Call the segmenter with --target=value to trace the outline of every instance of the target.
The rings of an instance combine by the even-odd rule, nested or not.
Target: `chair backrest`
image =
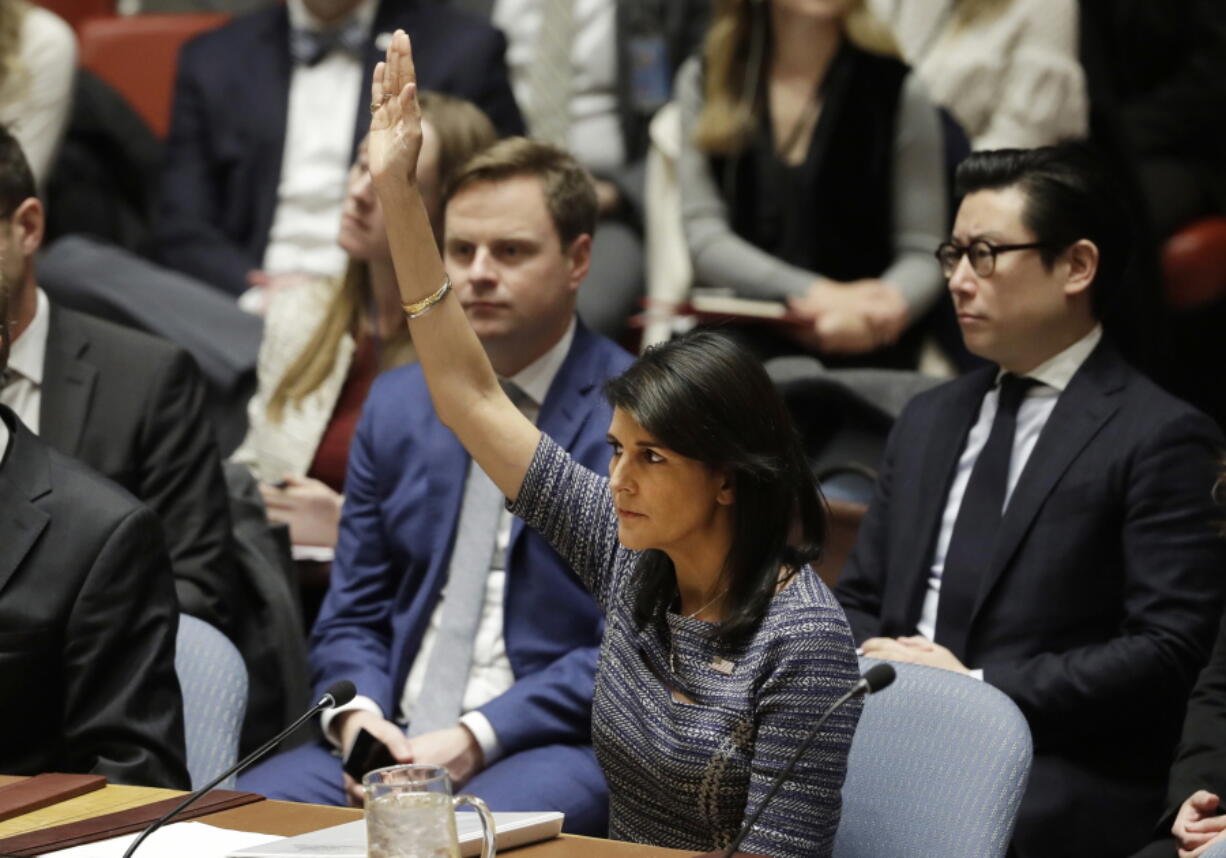
[[[164,139],[168,134],[179,52],[184,42],[198,34],[217,27],[229,19],[229,15],[217,13],[187,14],[156,14],[88,19],[80,25],[80,63],[123,95],[159,138]]]
[[[847,778],[843,790],[843,812],[834,847],[834,858],[913,858],[938,855],[942,858],[991,858],[1006,854],[1032,761],[1032,742],[1028,724],[1019,709],[1006,695],[984,682],[939,669],[893,662],[898,677],[888,689],[867,699],[851,748]],[[877,661],[861,659],[862,671]]]
[[[1176,310],[1190,311],[1226,298],[1226,216],[1210,216],[1185,226],[1167,240],[1161,250],[1164,287],[1168,306]]]
[[[184,703],[187,764],[193,789],[200,787],[236,762],[240,735],[247,703],[248,687],[247,671],[237,648],[219,631],[207,623],[191,616],[181,615],[177,638],[175,663]],[[234,777],[218,785],[222,788],[233,788]]]

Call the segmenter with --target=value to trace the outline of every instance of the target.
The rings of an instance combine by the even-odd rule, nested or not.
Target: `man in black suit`
[[[969,674],[1006,692],[1027,716],[1035,741],[1034,762],[1012,847],[1018,856],[1120,856],[1142,845],[1161,809],[1163,784],[1189,691],[1208,653],[1221,612],[1226,554],[1217,533],[1211,491],[1223,436],[1208,418],[1159,389],[1124,362],[1102,334],[1099,310],[1120,278],[1130,237],[1111,179],[1088,149],[1072,146],[974,153],[958,169],[961,200],[952,240],[939,250],[967,348],[996,364],[920,395],[903,412],[892,432],[872,504],[836,592],[866,655],[926,664]]]
[[[53,451],[27,430],[8,408],[0,405],[0,696],[7,702],[0,714],[0,772],[31,775],[51,771],[105,774],[112,782],[176,788],[187,788],[182,701],[173,667],[178,614],[167,568],[169,563],[155,516],[127,493],[76,462]],[[6,371],[9,346],[7,284],[0,280],[0,376]]]
[[[346,172],[369,125],[370,80],[389,33],[401,27],[412,37],[421,87],[464,97],[480,106],[503,134],[521,133],[523,125],[507,79],[504,38],[495,28],[466,14],[423,0],[291,0],[237,19],[188,43],[181,52],[159,211],[154,228],[155,255],[160,262],[237,296],[255,287],[290,282],[299,275],[340,275],[345,256],[335,246]]]
[[[35,280],[34,259],[42,240],[44,216],[31,173],[16,139],[0,128],[0,270],[11,291],[13,346],[6,385],[0,383],[0,399],[47,445],[82,462],[122,486],[150,507],[162,524],[171,559],[162,574],[172,572],[181,609],[227,631],[237,604],[231,554],[228,496],[212,431],[204,415],[204,386],[197,369],[182,350],[156,338],[51,305]]]

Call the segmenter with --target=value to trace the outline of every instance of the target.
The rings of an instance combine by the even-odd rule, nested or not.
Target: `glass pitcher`
[[[483,801],[473,796],[463,794],[452,797],[449,780],[445,768],[430,765],[402,764],[373,770],[363,777],[369,858],[460,858],[455,821],[455,808],[467,804],[476,810],[480,817],[483,834],[482,858],[495,858],[495,827],[492,815]]]

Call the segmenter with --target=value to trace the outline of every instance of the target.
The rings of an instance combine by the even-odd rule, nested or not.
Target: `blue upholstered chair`
[[[834,847],[834,858],[989,858],[1005,855],[1029,773],[1032,756],[1032,740],[1026,720],[1014,703],[1002,692],[982,682],[939,669],[896,663],[897,678],[890,687],[867,699],[850,752],[848,775],[843,790],[843,812]],[[862,671],[877,661],[861,659]]]
[[[240,736],[248,694],[247,672],[239,651],[222,633],[207,623],[191,616],[181,615],[177,638],[175,664],[184,702],[187,764],[193,788],[198,788],[236,762]],[[219,788],[233,788],[234,777],[219,784]]]

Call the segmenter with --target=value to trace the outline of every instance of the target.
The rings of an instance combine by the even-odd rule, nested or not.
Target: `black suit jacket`
[[[131,492],[155,513],[162,524],[173,567],[175,586],[182,610],[227,631],[237,606],[231,553],[228,496],[217,449],[204,410],[204,389],[200,374],[185,352],[161,339],[52,305],[40,405],[40,437],[51,447],[86,464]]]
[[[173,666],[178,616],[165,548],[155,517],[126,492],[79,464],[51,450],[24,427],[8,409],[0,406],[0,415],[12,436],[0,469],[0,700],[0,772],[30,775],[49,771],[94,772],[120,783],[187,788],[181,696]]]
[[[1221,612],[1226,559],[1210,494],[1222,445],[1220,430],[1208,418],[1159,389],[1127,365],[1105,341],[1088,358],[1059,399],[1010,498],[994,556],[986,559],[968,639],[966,663],[1015,700],[1028,719],[1035,741],[1035,758],[1014,841],[1019,856],[1123,855],[1142,845],[1161,806],[1163,783],[1189,691],[1208,654]],[[996,371],[992,366],[915,397],[892,431],[875,496],[837,590],[858,641],[871,636],[915,634],[939,525],[956,462]]]
[[[292,62],[289,51],[289,16],[284,4],[240,18],[187,43],[180,56],[161,196],[154,228],[155,255],[165,264],[237,295],[247,289],[246,272],[261,267],[276,207],[285,138]],[[354,147],[368,131],[370,82],[375,64],[383,54],[374,47],[378,35],[401,27],[410,34],[421,88],[450,93],[476,102],[503,133],[521,133],[522,122],[506,76],[504,36],[493,27],[456,10],[418,0],[382,0],[367,48],[358,113],[354,121]]]

